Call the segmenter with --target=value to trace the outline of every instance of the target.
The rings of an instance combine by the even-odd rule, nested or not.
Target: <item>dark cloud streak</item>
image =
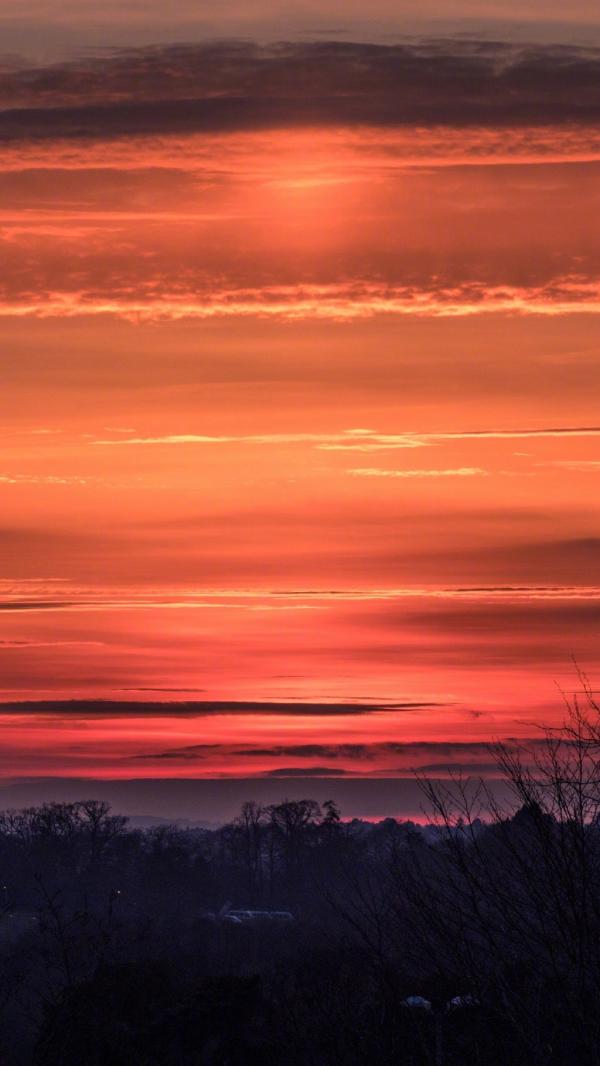
[[[227,757],[270,758],[292,757],[305,759],[318,758],[331,760],[372,761],[390,755],[403,756],[411,766],[420,771],[462,768],[471,772],[477,772],[474,767],[496,768],[496,764],[489,760],[494,747],[484,741],[386,741],[365,743],[317,743],[263,746],[233,746],[229,744],[197,744],[155,753],[143,753],[132,757],[136,760],[178,760],[185,761],[202,760],[215,754]],[[506,737],[503,742],[510,750],[543,746],[545,741],[538,738],[517,741]],[[423,764],[412,761],[424,758],[439,761]],[[309,770],[316,771],[315,767],[303,767],[302,772]],[[279,774],[287,768],[276,768]]]
[[[272,769],[264,772],[263,776],[269,778],[288,778],[323,776],[345,776],[348,772],[341,768],[321,766],[313,766],[309,767],[289,767]]]
[[[414,702],[370,704],[352,703],[310,703],[255,701],[152,701],[74,700],[13,701],[0,703],[0,714],[49,715],[59,718],[150,717],[200,717],[220,715],[271,715],[327,717],[368,715],[376,712],[399,713],[435,706],[440,704]]]
[[[600,50],[558,46],[522,47],[499,43],[447,40],[386,46],[332,41],[264,46],[236,42],[131,50],[52,67],[4,71],[0,76],[0,97],[5,109],[0,115],[0,141],[75,139],[255,130],[296,125],[372,125],[386,127],[415,124],[492,125],[556,124],[566,122],[596,122],[600,114]]]

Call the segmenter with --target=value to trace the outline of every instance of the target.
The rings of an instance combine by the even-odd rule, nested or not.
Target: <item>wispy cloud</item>
[[[429,469],[395,470],[372,468],[362,468],[352,469],[346,472],[354,476],[374,477],[379,478],[412,479],[483,476],[487,476],[489,472],[481,468],[471,467],[464,467],[453,469]]]
[[[63,485],[87,485],[90,479],[82,477],[67,475],[6,474],[0,474],[0,484],[23,485],[54,485],[58,486]]]
[[[440,123],[365,129],[337,128],[335,140],[336,160],[344,163],[346,177],[320,177],[319,163],[314,162],[315,181],[345,184],[392,172],[408,172],[425,167],[440,168],[594,163],[600,160],[600,133],[596,124],[550,122],[519,127],[476,125],[458,127]],[[233,139],[229,133],[185,132],[106,139],[5,142],[0,158],[0,173],[54,169],[62,172],[111,169],[139,174],[157,168],[183,175],[192,174],[197,182],[214,182],[216,170],[222,178],[234,178],[241,165],[245,165],[256,179],[273,184],[273,133],[263,129]],[[19,221],[5,212],[5,221],[23,229],[52,226],[51,217],[40,208]],[[94,216],[78,207],[77,216],[83,226],[108,215],[99,207]],[[120,217],[143,218],[145,210],[131,203]],[[315,129],[306,134],[314,145]],[[303,134],[294,127],[295,138]]]
[[[350,429],[339,432],[254,434],[248,435],[211,435],[196,433],[174,434],[146,437],[125,437],[90,440],[89,444],[113,447],[151,445],[214,445],[243,444],[263,446],[280,446],[300,444],[312,445],[319,450],[332,451],[367,452],[421,448],[447,442],[466,440],[490,440],[539,438],[600,437],[600,426],[551,426],[535,428],[494,428],[482,430],[470,430],[417,432],[413,431],[386,433],[371,429]],[[479,468],[463,468],[480,472]]]
[[[157,282],[152,280],[152,292],[144,293],[144,280],[138,282],[139,295],[132,296],[130,285],[119,291],[99,295],[97,291],[66,288],[62,290],[0,294],[0,316],[15,318],[38,317],[73,318],[83,316],[113,316],[135,322],[153,322],[230,317],[257,317],[297,320],[311,319],[343,322],[383,315],[421,317],[470,317],[485,314],[508,314],[550,316],[600,313],[600,277],[560,275],[536,285],[490,284],[470,279],[451,284],[381,284],[368,279],[358,279],[350,283],[319,283],[249,288],[233,288],[217,291],[213,285],[206,292],[171,290],[166,277],[159,286],[160,296],[156,296]]]
[[[553,467],[575,471],[594,473],[600,472],[600,460],[554,460],[537,464],[538,466]]]
[[[410,434],[383,434],[367,429],[351,429],[340,432],[328,433],[285,433],[242,435],[210,435],[190,433],[184,434],[171,434],[155,437],[126,437],[114,439],[100,439],[89,442],[95,445],[121,446],[138,445],[215,445],[238,444],[263,445],[312,444],[319,448],[325,448],[336,444],[341,445],[356,441],[367,441],[378,447],[392,447],[415,448],[423,446],[425,442]]]
[[[70,640],[18,639],[8,640],[0,640],[0,650],[5,649],[22,649],[51,647],[53,648],[77,646],[100,647],[105,646],[104,642],[93,640]]]
[[[577,437],[600,436],[600,426],[551,426],[538,428],[493,429],[451,432],[438,432],[420,435],[421,439],[436,439],[441,440],[483,438],[501,439],[528,438],[545,437],[545,438],[570,436]]]
[[[382,451],[413,446],[430,446],[447,442],[467,440],[540,439],[594,437],[600,437],[600,426],[551,426],[535,428],[493,428],[482,430],[436,431],[423,433],[413,432],[394,435],[376,434],[371,431],[364,431],[364,436],[358,441],[341,441],[333,444],[323,443],[317,446],[324,450],[357,451]],[[569,461],[559,461],[561,465]]]
[[[283,610],[332,607],[345,603],[391,603],[405,601],[423,601],[523,603],[538,602],[594,602],[600,599],[600,586],[580,584],[524,584],[458,586],[426,585],[272,589],[266,588],[199,588],[159,586],[153,589],[124,586],[109,589],[58,582],[47,589],[45,580],[38,588],[36,581],[0,581],[0,612],[96,611],[228,609],[238,611],[277,608]],[[506,550],[511,554],[518,550],[524,552],[527,558],[548,554],[553,562],[565,556],[581,555],[592,564],[600,550],[600,541],[595,538],[573,539],[547,542],[534,542],[510,547]],[[141,691],[137,686],[128,686],[130,691]]]

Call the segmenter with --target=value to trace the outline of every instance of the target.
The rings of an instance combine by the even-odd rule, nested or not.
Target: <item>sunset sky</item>
[[[417,3],[328,4],[234,3],[85,3],[4,1],[0,17],[4,56],[0,65],[0,311],[2,403],[0,479],[0,777],[9,785],[40,777],[48,794],[67,777],[93,795],[97,779],[140,781],[139,810],[160,814],[165,779],[239,779],[238,799],[262,795],[340,795],[351,814],[415,813],[413,789],[399,779],[397,808],[387,779],[453,771],[491,775],[490,739],[533,737],[564,714],[561,692],[578,687],[573,657],[595,684],[600,636],[600,23],[595,2],[557,3]],[[193,817],[218,817],[226,809],[205,790],[202,810],[180,804]]]

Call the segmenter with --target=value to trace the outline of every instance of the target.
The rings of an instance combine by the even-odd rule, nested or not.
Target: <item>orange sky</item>
[[[489,771],[485,742],[495,737],[526,737],[563,714],[555,683],[574,688],[573,655],[594,681],[600,626],[600,527],[596,496],[600,467],[598,325],[600,309],[599,167],[597,52],[493,53],[451,42],[427,56],[365,50],[272,53],[160,51],[34,69],[14,62],[0,77],[0,318],[3,390],[0,477],[0,591],[1,777],[405,776],[413,766]],[[114,702],[66,706],[66,699]]]

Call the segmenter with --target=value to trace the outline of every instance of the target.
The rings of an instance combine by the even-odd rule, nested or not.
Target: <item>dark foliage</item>
[[[590,1066],[600,1063],[600,737],[590,692],[590,713],[574,707],[562,732],[548,735],[543,753],[496,749],[495,756],[515,796],[514,812],[500,811],[482,783],[454,781],[445,791],[423,783],[437,816],[427,827],[389,819],[377,824],[342,821],[334,803],[289,800],[265,809],[247,802],[234,822],[215,831],[164,826],[136,831],[101,803],[54,804],[0,815],[0,1061],[7,1066],[196,1066],[340,1066],[372,1062],[413,1066]],[[264,912],[252,918],[238,914],[249,909]]]

